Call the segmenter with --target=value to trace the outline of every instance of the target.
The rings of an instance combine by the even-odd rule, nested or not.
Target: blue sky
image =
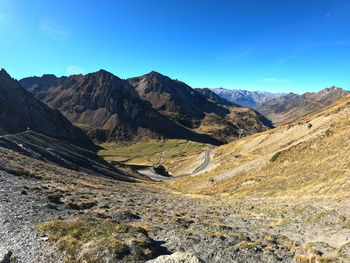
[[[126,78],[144,74],[154,70],[187,83],[193,87],[218,87],[279,92],[294,92],[317,91],[333,84],[350,90],[350,0],[219,0],[213,1],[175,0],[58,0],[54,1],[42,0],[0,0],[0,67],[5,68],[14,78],[51,73],[62,75],[93,72],[103,68],[122,78]]]

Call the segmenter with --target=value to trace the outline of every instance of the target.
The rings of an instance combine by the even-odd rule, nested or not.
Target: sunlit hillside
[[[169,185],[181,191],[192,193],[213,194],[221,194],[239,198],[277,197],[282,198],[303,198],[342,197],[349,196],[350,176],[350,97],[348,96],[319,113],[302,119],[292,124],[243,138],[235,142],[219,147],[212,152],[212,161],[208,168],[200,174],[189,178],[182,178],[171,181]]]

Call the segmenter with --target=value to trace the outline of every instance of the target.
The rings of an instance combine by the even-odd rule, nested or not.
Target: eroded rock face
[[[87,145],[92,144],[89,138],[79,129],[73,126],[60,112],[49,107],[37,99],[23,88],[21,86],[18,81],[12,79],[8,73],[3,68],[0,72],[0,135],[11,134],[25,131],[29,129],[33,130],[42,134],[61,139],[80,145]]]
[[[205,263],[204,261],[194,255],[190,253],[185,253],[177,252],[170,255],[160,256],[153,260],[147,261],[147,263]]]

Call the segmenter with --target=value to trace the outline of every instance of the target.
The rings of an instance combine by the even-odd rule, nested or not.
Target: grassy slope
[[[161,160],[161,162],[172,174],[177,175],[187,171],[184,170],[185,166],[191,167],[193,162],[195,163],[197,158],[203,151],[209,147],[209,145],[183,140],[170,139],[172,140],[157,141],[153,140],[126,145],[115,143],[106,143],[101,145],[104,149],[99,152],[98,154],[108,161],[117,161],[132,165],[142,165],[151,166],[157,163]]]
[[[348,96],[332,106],[317,114],[305,118],[293,124],[250,136],[229,144],[217,148],[213,154],[212,168],[201,174],[194,177],[177,179],[169,182],[170,186],[185,192],[208,194],[223,194],[239,198],[266,197],[297,198],[345,197],[350,196],[349,186],[350,166],[350,140],[349,136],[350,126],[350,97]],[[276,159],[272,163],[271,159],[277,152],[282,152]],[[311,128],[307,127],[309,123],[313,124]]]

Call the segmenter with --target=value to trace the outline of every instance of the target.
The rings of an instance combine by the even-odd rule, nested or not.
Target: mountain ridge
[[[252,91],[236,89],[233,90],[221,88],[213,88],[215,89],[210,89],[218,95],[232,102],[242,106],[244,107],[253,108],[258,104],[262,103],[263,102],[272,98],[276,98],[281,96],[285,94],[283,93],[275,93],[263,91]]]
[[[334,87],[326,88],[318,92],[308,92],[301,95],[290,93],[277,98],[275,98],[266,101],[256,106],[255,109],[271,120],[277,126],[290,123],[298,119],[321,110],[347,95],[350,94],[350,92],[340,88],[332,86]]]
[[[86,130],[90,137],[99,141],[154,139],[161,138],[177,138],[216,144],[221,144],[239,137],[239,129],[244,129],[246,135],[271,128],[263,117],[247,109],[233,109],[213,102],[181,81],[175,80],[154,71],[139,77],[124,80],[105,70],[101,70],[90,74],[56,78],[51,75],[45,75],[41,77],[33,77],[22,79],[21,84],[38,98],[52,107],[58,108],[69,120]]]
[[[135,87],[141,98],[149,102],[153,107],[179,124],[200,133],[206,133],[222,141],[227,142],[237,138],[242,135],[240,131],[244,130],[244,135],[250,134],[268,129],[272,127],[264,117],[249,109],[236,107],[239,105],[234,104],[230,107],[225,105],[220,104],[187,85],[187,84],[178,80],[175,80],[156,72],[152,72],[139,77],[128,79],[129,83]]]
[[[242,107],[241,106],[220,96],[215,93],[215,92],[208,88],[196,88],[195,90],[197,91],[209,99],[219,104],[227,106],[240,107]]]
[[[22,132],[30,129],[48,136],[68,141],[80,145],[92,146],[92,142],[90,140],[79,128],[75,127],[58,111],[49,107],[36,98],[22,87],[19,82],[14,79],[3,69],[1,69],[0,74],[0,135],[12,134],[13,133]]]
[[[98,141],[129,140],[141,140],[149,138],[184,138],[217,144],[221,144],[219,141],[204,134],[197,134],[177,124],[172,122],[160,113],[155,110],[146,102],[141,99],[135,89],[126,81],[105,70],[100,70],[96,72],[84,75],[79,75],[57,78],[54,83],[49,83],[49,86],[41,87],[42,92],[38,94],[44,102],[53,107],[57,108],[70,120],[85,129],[90,136]],[[24,87],[35,91],[35,87],[28,85],[30,79],[23,79],[21,82]]]

